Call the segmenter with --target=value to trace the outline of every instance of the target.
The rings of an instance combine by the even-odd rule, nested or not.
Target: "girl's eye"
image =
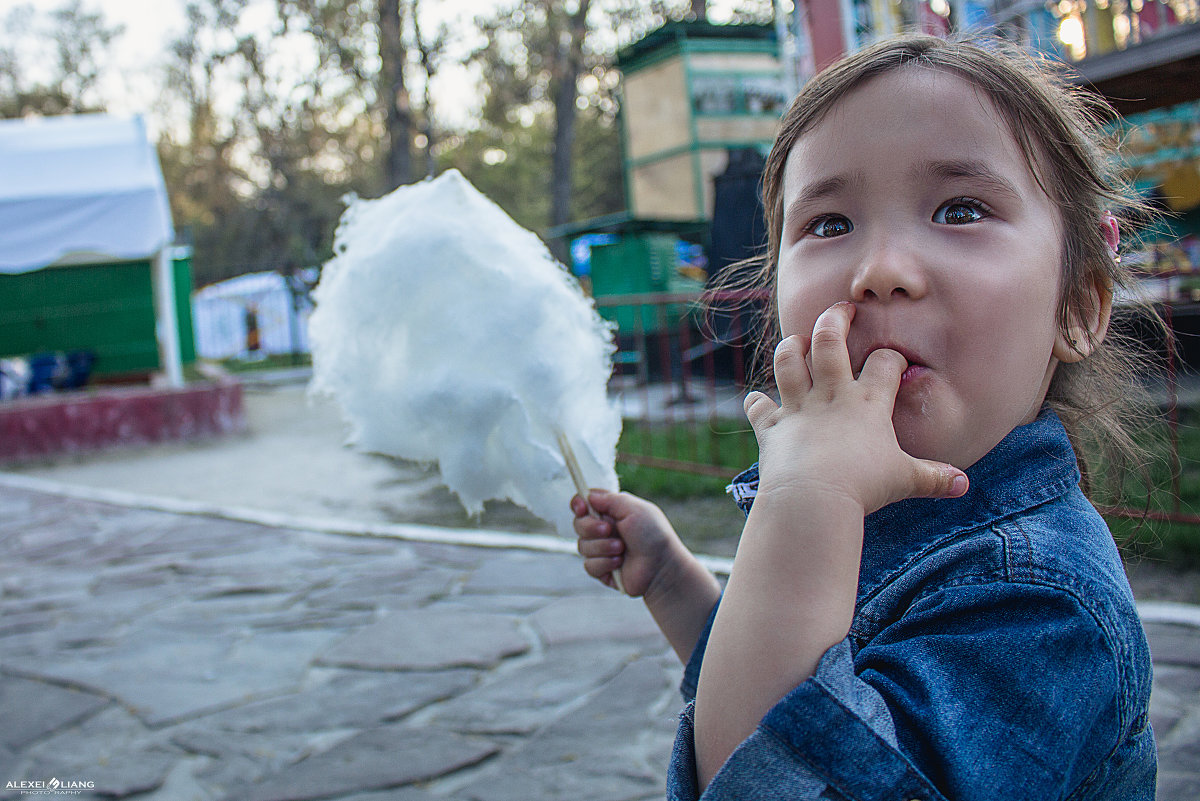
[[[957,198],[945,203],[936,210],[932,218],[935,223],[954,225],[962,225],[977,222],[990,215],[990,211],[982,202],[969,198]]]
[[[849,219],[840,215],[826,215],[813,219],[803,232],[820,238],[830,238],[845,235],[853,230],[853,225]]]

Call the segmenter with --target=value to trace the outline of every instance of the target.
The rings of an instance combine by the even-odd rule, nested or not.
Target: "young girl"
[[[755,391],[744,404],[760,446],[760,463],[734,481],[734,495],[749,513],[725,591],[684,547],[658,508],[634,496],[593,491],[589,499],[602,517],[588,518],[581,498],[572,501],[586,572],[608,584],[619,566],[628,593],[641,596],[686,666],[683,687],[687,699],[668,776],[670,798],[975,799],[1152,799],[1157,756],[1148,717],[1151,660],[1121,562],[1106,524],[1084,496],[1073,444],[1089,421],[1114,430],[1109,399],[1095,401],[1115,352],[1106,338],[1114,287],[1124,284],[1111,209],[1127,204],[1113,179],[1084,100],[1047,70],[995,41],[973,44],[907,36],[857,52],[812,80],[787,112],[763,178],[770,241],[762,269],[781,337],[773,357],[779,403]]]

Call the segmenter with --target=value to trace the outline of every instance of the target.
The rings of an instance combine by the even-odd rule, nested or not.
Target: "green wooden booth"
[[[0,274],[0,358],[27,355],[48,351],[89,350],[97,356],[91,375],[99,379],[143,376],[162,369],[157,333],[153,285],[153,261],[142,260],[52,267],[20,274]],[[171,259],[181,360],[185,365],[196,361],[190,302],[192,279],[190,252],[177,248]]]

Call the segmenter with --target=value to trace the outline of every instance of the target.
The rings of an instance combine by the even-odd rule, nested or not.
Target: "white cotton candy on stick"
[[[352,199],[336,231],[333,260],[324,265],[309,329],[313,360],[312,391],[334,397],[349,425],[349,441],[358,449],[437,465],[443,480],[471,514],[481,513],[487,500],[511,500],[551,523],[565,536],[574,536],[568,500],[577,491],[557,440],[559,431],[568,434],[588,485],[616,491],[615,454],[621,427],[620,411],[606,393],[614,349],[611,328],[537,236],[521,227],[454,170],[433,180],[401,188],[377,200]]]
[[[569,440],[563,432],[559,431],[555,434],[568,471],[578,493],[584,501],[589,515],[598,519],[599,515],[592,505],[589,499],[589,488]],[[623,594],[626,592],[624,586],[620,568],[616,568],[611,574],[616,589]]]

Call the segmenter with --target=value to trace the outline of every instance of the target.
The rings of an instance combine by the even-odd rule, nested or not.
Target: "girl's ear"
[[[1111,317],[1113,298],[1112,287],[1102,275],[1096,274],[1091,282],[1084,308],[1072,308],[1068,310],[1069,324],[1066,329],[1058,331],[1052,351],[1054,358],[1063,363],[1079,362],[1088,357],[1103,340],[1108,328]]]

